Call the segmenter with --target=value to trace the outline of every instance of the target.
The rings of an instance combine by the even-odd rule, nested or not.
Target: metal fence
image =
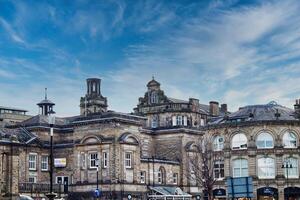
[[[31,183],[27,182],[25,183],[19,183],[19,192],[22,193],[49,193],[50,191],[50,184],[48,183]],[[60,184],[53,184],[53,191],[56,193],[63,193],[64,191],[62,187],[64,186]]]

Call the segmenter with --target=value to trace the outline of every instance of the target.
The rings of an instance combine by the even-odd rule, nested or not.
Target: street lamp
[[[50,129],[50,172],[49,170],[50,176],[50,193],[45,195],[47,196],[49,200],[53,200],[56,196],[55,192],[54,194],[53,191],[53,165],[54,161],[53,156],[53,127],[55,123],[55,115],[54,117],[55,112],[51,109],[48,113]]]
[[[284,161],[282,165],[282,169],[286,169],[286,177],[287,181],[286,179],[287,189],[287,196],[286,196],[288,200],[289,190],[288,183],[288,179],[289,169],[292,169],[293,168],[292,164],[289,160],[285,160],[287,161]]]
[[[99,190],[99,182],[98,178],[99,170],[99,158],[96,159],[97,175],[97,184],[96,182],[97,186],[97,190]]]

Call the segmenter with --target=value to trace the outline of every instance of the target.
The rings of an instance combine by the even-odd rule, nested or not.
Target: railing
[[[48,183],[19,183],[19,192],[22,193],[46,193],[50,192],[50,184]],[[63,187],[63,185],[55,184],[53,186],[53,191],[57,193],[63,193],[64,190],[61,188],[58,187]]]

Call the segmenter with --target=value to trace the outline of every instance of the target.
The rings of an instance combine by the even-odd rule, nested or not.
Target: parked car
[[[25,195],[20,195],[19,198],[19,200],[35,200],[29,196]]]

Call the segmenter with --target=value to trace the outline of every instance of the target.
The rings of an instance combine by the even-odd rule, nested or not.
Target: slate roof
[[[11,110],[16,111],[29,112],[26,110],[17,108],[11,107],[0,106],[0,110],[3,110],[1,109],[6,110]]]
[[[283,106],[276,103],[276,102],[273,101],[267,104],[257,105],[250,105],[243,107],[239,108],[239,110],[230,114],[229,113],[227,117],[222,117],[216,118],[209,123],[211,124],[220,124],[233,121],[265,121],[281,120],[285,120],[289,121],[298,120],[295,115],[294,110]]]
[[[16,142],[27,144],[36,139],[36,136],[32,133],[28,131],[24,128],[9,129],[5,128],[0,128],[0,141],[3,142],[11,142],[11,138],[12,138],[16,139],[15,143]]]

